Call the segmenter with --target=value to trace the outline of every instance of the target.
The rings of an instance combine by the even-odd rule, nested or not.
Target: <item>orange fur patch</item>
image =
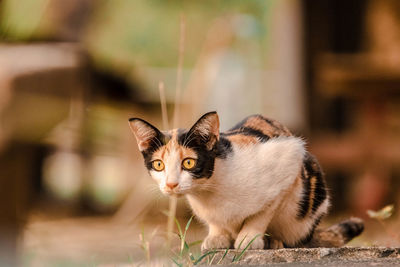
[[[256,137],[252,136],[247,136],[240,134],[235,134],[237,135],[232,135],[227,137],[227,139],[233,143],[234,143],[240,146],[244,146],[252,144],[254,144],[258,143],[258,141]]]
[[[181,156],[182,154],[181,158],[182,160],[186,158],[192,158],[197,159],[197,153],[193,150],[192,149],[181,146],[180,145]]]
[[[288,129],[276,121],[270,119],[271,123],[269,123],[265,120],[259,117],[255,116],[253,116],[248,119],[244,124],[245,127],[249,127],[259,131],[266,135],[271,137],[278,136],[290,136],[292,135]]]
[[[171,130],[172,136],[169,142],[158,150],[153,153],[153,155],[152,160],[159,159],[163,160],[164,162],[167,157],[169,157],[171,153],[178,153],[180,159],[182,160],[186,158],[192,158],[197,159],[197,155],[195,151],[189,148],[179,145],[177,138],[178,137],[177,130]]]
[[[310,179],[310,192],[309,201],[309,205],[308,209],[307,214],[310,212],[311,212],[312,207],[314,203],[315,191],[316,182],[317,178],[314,176],[313,175]]]
[[[164,159],[166,152],[167,154],[166,147],[164,146],[162,147],[153,153],[152,158],[152,160],[158,159],[162,159],[160,160]]]

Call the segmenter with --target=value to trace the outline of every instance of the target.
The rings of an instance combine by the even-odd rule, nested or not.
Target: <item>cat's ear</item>
[[[213,112],[209,112],[205,114],[193,125],[188,134],[194,134],[199,136],[205,143],[208,150],[211,150],[219,139],[219,119],[218,115],[215,111]]]
[[[137,141],[139,149],[141,152],[146,150],[152,146],[156,145],[157,146],[161,145],[161,140],[160,140],[163,135],[158,129],[149,123],[141,119],[137,118],[133,118],[129,119],[129,125]]]

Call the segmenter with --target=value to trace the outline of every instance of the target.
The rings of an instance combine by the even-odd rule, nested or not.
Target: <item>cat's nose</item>
[[[172,190],[174,188],[178,186],[178,183],[166,183],[166,186]]]

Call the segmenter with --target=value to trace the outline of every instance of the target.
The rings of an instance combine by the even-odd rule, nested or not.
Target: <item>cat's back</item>
[[[234,144],[241,146],[251,145],[261,143],[263,143],[273,138],[284,136],[288,137],[293,135],[287,128],[277,121],[260,115],[252,115],[247,117],[226,132],[221,133],[221,136],[227,139]]]
[[[300,138],[293,136],[287,128],[278,122],[260,115],[253,115],[246,118],[229,130],[220,134],[220,138],[221,144],[229,143],[231,148],[226,157],[217,158],[215,162],[214,175],[214,181],[218,181],[219,186],[223,184],[225,198],[229,199],[228,204],[234,202],[241,206],[246,207],[246,211],[256,213],[263,205],[279,196],[282,188],[289,188],[294,182],[299,175],[302,166],[305,153],[304,141]]]

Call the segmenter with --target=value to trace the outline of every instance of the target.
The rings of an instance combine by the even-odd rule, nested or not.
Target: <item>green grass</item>
[[[254,236],[248,244],[243,249],[239,249],[247,236],[242,239],[237,250],[225,249],[222,257],[218,259],[217,254],[222,251],[216,249],[205,251],[200,250],[199,246],[202,242],[202,240],[191,242],[187,242],[187,235],[191,224],[193,220],[193,215],[187,222],[184,228],[174,216],[174,219],[178,232],[176,233],[180,241],[178,249],[169,248],[167,252],[168,257],[173,265],[181,267],[200,265],[210,265],[214,264],[217,265],[222,264],[224,260],[228,255],[229,252],[235,253],[231,262],[236,263],[240,261],[253,242],[261,235],[259,234]],[[147,264],[150,265],[151,261],[156,259],[150,258],[154,255],[150,255],[150,244],[149,239],[146,239],[143,229],[140,235],[141,244],[139,245],[144,252]],[[154,230],[153,233],[147,238],[152,238],[154,235]]]
[[[246,246],[239,254],[238,256],[235,255],[232,260],[232,262],[237,262],[242,258],[243,254],[247,251],[250,246],[255,240],[256,238],[260,236],[260,234],[258,234],[251,239],[251,240]],[[246,237],[246,235],[241,241],[239,245],[239,250],[243,242]]]
[[[175,222],[177,226],[178,232],[178,236],[180,240],[180,248],[178,253],[173,253],[176,255],[170,259],[179,267],[187,266],[191,266],[201,264],[211,265],[212,264],[221,264],[228,254],[230,250],[229,248],[226,249],[222,257],[217,261],[219,262],[214,263],[215,258],[217,254],[217,250],[216,249],[203,252],[199,254],[193,251],[193,247],[199,245],[203,241],[196,241],[188,244],[186,240],[187,233],[193,219],[193,215],[188,221],[183,231],[182,228],[178,220],[175,217]],[[246,236],[240,241],[239,249],[235,251],[238,253],[233,256],[232,263],[240,261],[244,254],[250,247],[251,245],[260,234],[258,234],[252,238],[250,242],[240,251],[240,248]]]

